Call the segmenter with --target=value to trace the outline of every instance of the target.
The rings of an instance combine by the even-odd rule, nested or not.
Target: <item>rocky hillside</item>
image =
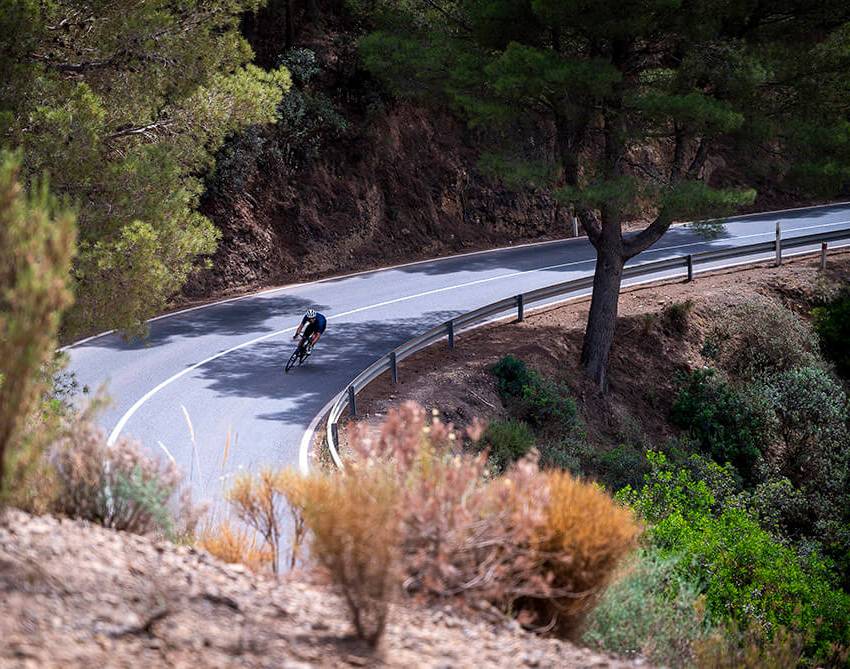
[[[515,623],[497,624],[469,621],[442,610],[396,608],[378,656],[370,654],[351,639],[341,602],[330,589],[303,574],[280,580],[253,575],[242,566],[222,564],[203,551],[49,516],[34,517],[10,509],[0,521],[0,596],[4,608],[0,623],[0,667],[274,667],[278,668],[368,666],[408,667],[495,666],[538,667],[626,667],[641,664],[616,660],[558,641],[539,638],[521,631]]]

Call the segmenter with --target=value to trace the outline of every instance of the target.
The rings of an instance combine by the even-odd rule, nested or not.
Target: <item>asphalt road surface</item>
[[[593,249],[583,238],[469,254],[280,288],[155,319],[150,324],[149,339],[126,343],[118,334],[106,334],[69,346],[70,366],[80,383],[94,390],[103,385],[114,402],[99,418],[113,441],[121,434],[132,436],[163,456],[173,457],[191,479],[195,499],[217,499],[233,472],[265,466],[304,465],[306,454],[299,451],[302,436],[314,417],[367,365],[403,341],[458,314],[518,293],[579,277],[593,272]],[[708,242],[687,226],[673,226],[654,247],[632,261],[638,263],[707,250],[751,244],[774,239],[776,221],[781,221],[783,238],[850,228],[850,204],[753,215],[728,220],[720,237]],[[291,336],[308,306],[328,316],[327,331],[307,364],[286,375],[282,369],[294,346]]]

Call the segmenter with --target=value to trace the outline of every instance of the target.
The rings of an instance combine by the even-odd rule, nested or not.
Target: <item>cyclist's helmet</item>
[[[315,310],[311,308],[306,311],[305,316],[308,319],[312,319],[316,317],[316,312]]]

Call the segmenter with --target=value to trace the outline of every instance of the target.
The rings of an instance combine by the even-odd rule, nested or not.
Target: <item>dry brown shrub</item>
[[[384,632],[390,603],[398,587],[398,562],[400,535],[399,520],[399,489],[394,475],[386,463],[355,463],[343,473],[331,474],[318,473],[305,477],[292,477],[287,482],[287,494],[291,504],[300,510],[310,531],[310,553],[327,571],[345,601],[357,636],[375,648]]]
[[[505,612],[520,612],[525,623],[539,627],[552,626],[565,633],[574,626],[607,582],[622,557],[634,546],[639,530],[630,512],[616,505],[603,491],[564,474],[540,472],[535,457],[526,458],[499,478],[488,478],[485,453],[474,456],[460,452],[457,433],[436,418],[429,425],[424,410],[411,402],[390,413],[378,436],[355,424],[348,438],[355,457],[341,474],[315,474],[302,482],[301,496],[288,494],[291,501],[302,506],[308,528],[313,535],[313,555],[332,572],[342,569],[347,588],[363,559],[360,550],[374,558],[374,548],[396,546],[388,532],[397,530],[404,590],[431,598],[451,598],[461,604],[477,605],[484,599]],[[384,490],[363,500],[364,490]],[[392,562],[391,552],[377,560],[381,564]]]
[[[197,544],[218,559],[228,563],[241,563],[257,573],[272,569],[273,557],[272,551],[264,547],[258,546],[255,533],[243,528],[234,528],[229,522],[225,521],[214,526],[206,527],[201,533]]]
[[[565,631],[573,630],[576,623],[590,608],[609,581],[619,563],[636,545],[639,529],[630,510],[617,504],[598,486],[577,480],[567,471],[550,471],[545,474],[549,493],[544,523],[538,527],[538,550],[544,559],[540,566],[545,581],[551,585],[552,591],[536,602],[538,610]]]
[[[266,548],[271,552],[273,570],[277,573],[279,566],[281,528],[280,515],[285,503],[284,493],[285,485],[281,473],[265,468],[255,476],[247,472],[239,475],[225,496],[240,520],[260,534],[264,541]]]
[[[50,510],[56,513],[86,520],[114,529],[141,534],[161,534],[173,539],[192,534],[203,510],[193,505],[187,491],[181,491],[182,475],[175,464],[149,456],[137,442],[121,438],[114,446],[107,445],[104,432],[92,422],[89,414],[83,414],[65,427],[61,437],[51,448],[48,455],[56,486]]]

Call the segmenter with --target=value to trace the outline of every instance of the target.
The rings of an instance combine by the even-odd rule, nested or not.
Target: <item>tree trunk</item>
[[[597,256],[590,310],[582,348],[581,362],[588,377],[592,379],[602,393],[608,389],[607,377],[608,360],[613,341],[617,317],[619,293],[621,284],[624,261],[622,254],[614,245],[608,244],[603,241],[597,249]]]

